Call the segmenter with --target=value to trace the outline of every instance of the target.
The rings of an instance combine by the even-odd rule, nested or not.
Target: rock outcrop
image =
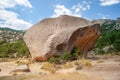
[[[24,40],[26,43],[28,47],[31,54],[33,60],[38,61],[36,60],[40,60],[44,61],[50,58],[50,57],[59,55],[65,52],[71,52],[74,47],[76,47],[80,49],[84,55],[82,56],[86,57],[87,56],[87,52],[92,49],[94,45],[99,37],[101,32],[101,28],[99,24],[91,24],[91,22],[82,18],[75,17],[71,16],[63,15],[56,18],[51,18],[45,19],[40,22],[39,22],[31,27],[24,36]]]

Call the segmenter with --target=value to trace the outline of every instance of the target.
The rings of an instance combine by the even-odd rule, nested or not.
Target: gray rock
[[[11,72],[30,72],[30,70],[28,66],[29,65],[21,65],[19,66],[14,70]]]

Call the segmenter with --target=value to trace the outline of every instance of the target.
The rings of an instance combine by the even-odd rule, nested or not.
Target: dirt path
[[[104,80],[120,80],[120,62],[116,62],[112,61],[114,62],[109,62],[99,63],[95,64],[92,68],[88,69],[84,69],[79,72],[85,74],[89,76],[97,76],[95,77],[100,78]]]
[[[12,62],[0,62],[0,69],[1,69],[0,73],[0,77],[3,76],[8,76],[13,75],[9,73],[17,67],[17,63],[16,65],[14,61]],[[0,80],[1,80],[1,79],[0,78]]]
[[[7,77],[9,76],[5,77],[0,77],[0,80],[100,80],[102,79],[98,79],[93,77],[86,76],[86,75],[75,72],[76,73],[67,73],[63,74],[65,73],[62,74],[58,74],[58,73],[46,75],[35,74],[31,74],[27,75],[29,74],[25,75],[18,75]]]

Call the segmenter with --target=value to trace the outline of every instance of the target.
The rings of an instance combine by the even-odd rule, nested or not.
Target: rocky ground
[[[74,61],[73,62],[69,62],[69,66],[65,66],[64,64],[64,68],[58,69],[55,73],[47,71],[40,68],[46,63],[30,63],[29,60],[24,59],[14,60],[0,61],[0,80],[120,80],[120,56],[111,56],[106,55],[108,56],[100,56],[89,59],[87,61],[89,60],[91,62],[86,62],[88,63],[83,66],[78,66],[72,65],[71,67],[70,63],[75,63],[77,65],[79,64]],[[27,69],[26,66],[23,65],[28,64],[28,68],[30,69],[30,72],[20,72],[15,71],[15,70],[20,68],[19,64],[20,65],[22,65],[22,68]],[[81,64],[85,63],[86,60],[83,60]],[[24,64],[20,63],[21,60]],[[19,65],[19,68],[18,67]]]

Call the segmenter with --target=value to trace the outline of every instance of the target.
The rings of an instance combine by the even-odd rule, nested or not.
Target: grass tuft
[[[55,66],[55,64],[47,62],[45,62],[42,67],[41,69],[43,69],[52,73],[55,73],[57,69]]]
[[[105,62],[101,59],[96,62],[98,63],[103,63]]]
[[[76,64],[77,62],[77,64],[82,66],[91,67],[92,65],[91,61],[90,60],[82,59],[81,60],[77,60]]]
[[[74,66],[72,62],[66,62],[66,63],[62,65],[63,70],[64,69],[73,68]]]

